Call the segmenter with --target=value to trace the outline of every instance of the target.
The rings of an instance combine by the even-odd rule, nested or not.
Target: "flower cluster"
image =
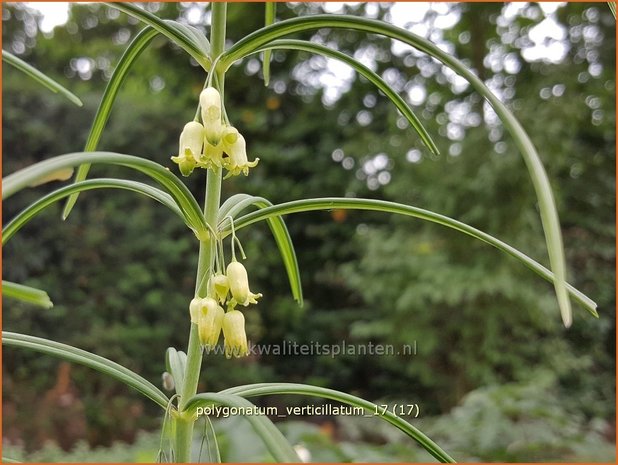
[[[249,169],[257,165],[259,158],[249,163],[246,151],[246,141],[236,128],[223,122],[222,115],[222,101],[219,91],[212,87],[207,87],[200,94],[200,102],[202,123],[193,121],[186,124],[180,136],[178,156],[171,157],[172,161],[178,164],[182,176],[189,176],[196,167],[207,169],[215,167],[225,168],[228,172],[227,177],[241,174],[248,175]]]
[[[250,292],[247,271],[242,264],[234,260],[227,266],[226,274],[219,273],[212,275],[208,282],[207,298],[194,298],[191,302],[189,308],[192,323],[197,324],[200,343],[208,352],[217,344],[222,330],[224,337],[224,350],[227,358],[244,356],[248,354],[248,344],[245,329],[245,321],[243,313],[235,309],[238,304],[246,307],[250,304],[255,304],[262,294]],[[228,308],[224,311],[223,304]]]

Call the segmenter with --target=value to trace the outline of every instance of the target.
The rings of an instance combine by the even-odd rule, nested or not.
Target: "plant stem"
[[[179,402],[179,411],[183,410],[188,401],[196,394],[202,362],[202,351],[199,341],[197,325],[192,323],[189,337],[184,385]],[[207,223],[213,230],[217,232],[217,216],[220,204],[222,176],[222,168],[209,169],[207,174],[204,216]],[[190,462],[193,430],[195,420],[194,415],[179,415],[177,419],[175,447],[176,461],[182,463]],[[225,40],[227,7],[227,3],[221,2],[212,2],[211,44],[211,57],[212,61],[223,52]],[[217,248],[212,246],[212,241],[217,239],[211,237],[208,241],[200,241],[197,275],[196,280],[196,296],[205,298],[207,290],[207,274],[212,270],[213,258]],[[224,73],[218,73],[219,91],[223,94]]]

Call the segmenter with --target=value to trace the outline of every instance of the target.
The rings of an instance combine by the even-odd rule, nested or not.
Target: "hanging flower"
[[[201,300],[201,306],[198,321],[198,333],[201,345],[208,351],[213,348],[217,344],[222,327],[225,311],[217,303],[213,298],[207,297]]]
[[[211,145],[216,147],[220,143],[223,127],[221,120],[222,110],[221,96],[218,90],[212,87],[208,87],[202,91],[199,98],[200,102],[202,119],[204,124],[205,131],[204,132],[206,140]]]
[[[204,141],[204,126],[198,122],[192,121],[185,125],[179,139],[179,155],[171,157],[172,161],[178,164],[182,175],[189,176],[193,171],[202,154],[202,149]]]
[[[222,274],[217,274],[211,276],[208,282],[208,291],[209,295],[218,299],[220,304],[224,303],[227,297],[230,288],[229,284],[229,280],[227,276]]]
[[[215,146],[214,146],[207,141],[205,141],[204,152],[202,159],[201,160],[203,168],[211,168],[214,166],[219,167],[223,167],[223,155],[224,151],[221,143]]]
[[[225,152],[229,155],[225,162],[225,166],[229,172],[226,177],[235,176],[241,173],[247,176],[249,172],[249,168],[255,167],[259,163],[259,158],[257,158],[253,161],[249,163],[246,151],[246,142],[243,136],[236,131],[236,134],[231,132],[226,136],[230,141],[236,138],[233,142],[225,146]]]
[[[245,329],[245,321],[244,316],[239,310],[233,310],[226,312],[223,321],[224,347],[226,358],[246,356],[249,352],[247,339]]]
[[[228,266],[226,272],[228,278],[230,289],[234,302],[230,302],[233,308],[234,303],[245,306],[245,307],[252,303],[255,304],[258,298],[262,297],[261,293],[256,294],[251,292],[249,288],[248,277],[245,267],[240,263],[234,260]]]
[[[222,141],[225,148],[230,149],[237,141],[240,134],[236,128],[231,126],[225,126],[222,133]]]
[[[202,119],[205,123],[219,120],[220,122],[222,111],[221,96],[218,90],[213,87],[206,87],[200,94],[199,98],[201,109]]]
[[[209,122],[204,122],[205,132],[205,138],[206,142],[216,148],[219,144],[221,139],[221,135],[223,131],[223,126],[220,120]]]
[[[197,297],[193,299],[192,299],[189,306],[190,316],[191,322],[197,324],[201,307],[202,299],[198,297]]]

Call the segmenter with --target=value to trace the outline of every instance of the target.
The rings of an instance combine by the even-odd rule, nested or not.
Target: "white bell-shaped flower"
[[[221,96],[218,90],[212,87],[208,87],[201,92],[199,100],[200,101],[202,120],[204,124],[206,141],[210,144],[215,147],[219,144],[223,130],[223,126],[221,121],[222,109],[222,105]]]
[[[227,297],[229,290],[229,280],[227,276],[222,274],[217,274],[211,276],[208,282],[208,292],[210,296],[217,298],[220,304],[224,303]]]
[[[206,87],[200,94],[199,98],[201,109],[202,119],[204,123],[221,120],[222,108],[221,96],[218,90],[213,87]]]
[[[197,297],[193,299],[192,299],[189,305],[190,316],[191,322],[197,324],[198,322],[199,315],[202,304],[202,299],[198,297]]]
[[[213,348],[217,344],[222,327],[225,311],[217,303],[214,299],[207,297],[201,300],[201,306],[198,321],[198,334],[201,345],[208,351]]]
[[[246,356],[249,352],[248,347],[248,343],[245,330],[245,321],[244,316],[239,310],[232,310],[225,313],[223,320],[224,348],[226,358]]]
[[[234,303],[245,306],[245,307],[252,303],[257,303],[258,298],[262,297],[262,294],[256,294],[251,292],[249,288],[248,277],[245,267],[240,263],[236,261],[232,261],[228,266],[226,272],[228,278],[230,289],[234,302],[232,302],[232,307]]]
[[[179,139],[179,151],[178,156],[171,157],[172,161],[178,164],[182,175],[187,177],[191,174],[202,154],[202,149],[204,142],[205,129],[203,125],[195,121],[191,121],[185,125]]]
[[[228,145],[226,144],[224,148],[228,156],[225,167],[227,168],[229,172],[228,177],[238,175],[241,173],[248,176],[249,169],[256,166],[259,162],[259,158],[257,158],[253,161],[249,163],[246,150],[246,142],[244,138],[241,134],[237,133],[236,140],[232,143]],[[234,138],[235,134],[231,133],[225,136],[230,140]]]

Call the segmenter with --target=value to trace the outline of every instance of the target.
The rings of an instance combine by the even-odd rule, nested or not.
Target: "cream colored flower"
[[[202,119],[205,123],[214,121],[221,120],[222,109],[221,96],[218,90],[213,87],[207,87],[201,91],[199,98],[201,109]]]
[[[217,303],[214,299],[207,297],[201,300],[201,306],[198,321],[198,332],[201,345],[208,351],[213,348],[217,344],[222,327],[225,311]]]
[[[232,310],[226,313],[223,319],[224,347],[226,358],[246,356],[249,352],[247,339],[245,329],[245,321],[244,316],[240,311]]]
[[[222,167],[223,165],[223,148],[221,143],[215,146],[214,146],[207,141],[205,141],[204,153],[202,159],[203,166],[206,168],[212,168],[213,166]]]
[[[197,324],[200,311],[202,304],[202,299],[198,297],[192,299],[190,303],[189,307],[191,322]]]
[[[221,121],[222,109],[221,95],[218,90],[212,87],[208,87],[202,91],[199,98],[200,102],[202,119],[204,126],[204,132],[206,140],[208,143],[215,147],[219,144],[223,130],[223,126]]]
[[[208,291],[209,295],[218,299],[220,304],[224,303],[227,297],[230,288],[229,284],[229,280],[226,275],[220,274],[210,276],[208,283]]]
[[[182,175],[187,177],[191,174],[202,154],[202,149],[204,142],[204,136],[205,134],[203,125],[193,120],[185,125],[179,139],[179,151],[178,156],[171,157],[172,161],[178,164]]]
[[[230,289],[234,302],[231,303],[233,307],[235,302],[240,305],[247,306],[251,303],[257,303],[258,298],[262,297],[262,294],[256,294],[251,292],[249,288],[248,277],[245,267],[240,263],[236,261],[232,261],[228,266],[226,272],[228,278]]]
[[[259,158],[257,158],[253,161],[249,163],[246,151],[246,142],[243,136],[234,128],[230,127],[228,131],[224,136],[228,141],[224,145],[224,149],[228,156],[224,165],[229,172],[226,177],[239,175],[241,173],[247,176],[249,172],[249,168],[255,167],[259,163]]]

